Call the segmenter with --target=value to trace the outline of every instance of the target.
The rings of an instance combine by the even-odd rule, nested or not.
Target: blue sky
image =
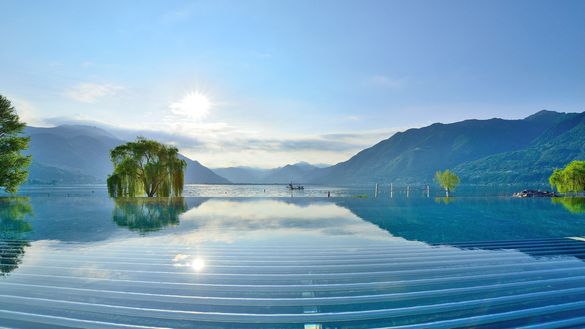
[[[24,119],[33,125],[52,125],[69,122],[88,122],[130,130],[148,130],[152,136],[177,143],[183,152],[209,166],[250,165],[268,167],[301,161],[333,163],[342,161],[363,148],[406,128],[423,126],[435,122],[452,122],[470,118],[521,118],[543,109],[572,112],[585,111],[585,1],[210,1],[5,1],[0,1],[0,35],[3,45],[0,54],[0,92],[13,100]]]

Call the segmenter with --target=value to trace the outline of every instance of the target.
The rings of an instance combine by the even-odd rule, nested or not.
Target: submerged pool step
[[[502,283],[495,287],[491,284],[478,285],[458,288],[448,288],[384,294],[326,297],[265,298],[208,297],[204,296],[159,294],[108,290],[100,290],[85,288],[77,288],[32,284],[0,283],[2,293],[16,292],[28,288],[25,293],[30,297],[34,295],[55,295],[62,291],[69,296],[78,296],[90,299],[96,298],[128,300],[134,300],[145,302],[151,300],[160,303],[180,303],[198,305],[220,305],[243,306],[249,307],[254,306],[303,306],[375,303],[444,297],[453,297],[471,294],[484,293],[507,292],[512,288],[548,290],[568,284],[581,285],[585,284],[585,275],[581,276],[506,283]],[[310,291],[310,286],[305,288]]]
[[[252,285],[187,283],[152,281],[142,281],[119,279],[63,276],[35,274],[21,274],[25,279],[38,278],[51,282],[50,280],[71,284],[78,282],[78,286],[94,285],[99,282],[107,286],[114,286],[120,289],[135,287],[142,289],[178,289],[182,291],[211,292],[215,291],[244,292],[254,292],[258,293],[267,292],[280,292],[284,293],[312,291],[317,292],[340,291],[353,291],[379,289],[413,289],[428,286],[466,284],[473,285],[484,280],[492,280],[492,284],[511,281],[513,282],[535,280],[543,278],[569,278],[573,276],[585,276],[585,268],[573,268],[555,267],[551,269],[472,275],[462,273],[452,276],[444,276],[436,278],[412,279],[405,279],[386,281],[350,283],[331,283],[321,284],[317,283],[272,285],[268,284]]]
[[[260,323],[264,322],[277,323],[337,322],[342,321],[358,321],[368,319],[376,319],[392,317],[398,317],[447,312],[462,310],[472,307],[479,307],[487,305],[496,305],[500,307],[503,305],[570,296],[585,297],[585,288],[572,288],[550,291],[518,294],[510,296],[487,298],[455,302],[388,309],[381,309],[362,311],[355,311],[320,313],[272,314],[229,313],[188,311],[169,309],[160,309],[103,304],[95,303],[77,302],[57,299],[37,298],[0,294],[0,306],[21,308],[21,305],[41,307],[48,305],[52,308],[62,308],[89,312],[121,315],[136,316],[151,318],[214,322],[249,323]]]
[[[312,263],[304,264],[296,262],[291,262],[284,264],[273,264],[267,261],[261,264],[249,265],[240,265],[227,262],[218,262],[212,259],[206,260],[205,268],[207,272],[216,273],[286,273],[290,274],[308,272],[315,273],[338,272],[360,272],[385,269],[387,270],[406,269],[413,267],[418,268],[423,261],[427,266],[437,266],[442,268],[462,266],[460,265],[471,266],[479,264],[487,264],[502,265],[508,263],[536,263],[535,259],[520,253],[516,253],[505,257],[501,255],[486,255],[482,257],[462,255],[452,255],[448,257],[434,256],[416,259],[400,259],[396,260],[388,259],[384,262],[346,262],[334,264],[324,264]],[[99,270],[125,270],[129,269],[138,270],[162,270],[180,273],[185,272],[185,268],[191,270],[192,259],[185,259],[184,261],[175,263],[171,262],[165,263],[148,262],[110,261],[100,263]],[[86,264],[94,267],[96,261],[81,260],[74,258],[66,259],[60,258],[55,260],[51,259],[49,267],[83,269]],[[571,255],[585,257],[585,252]],[[548,259],[539,259],[543,262]],[[45,265],[32,265],[36,267]]]
[[[498,327],[503,328],[508,327],[503,324],[508,321],[526,318],[542,317],[544,315],[553,314],[562,312],[580,310],[585,307],[585,301],[562,303],[553,305],[516,310],[505,312],[469,317],[463,317],[455,319],[424,323],[424,329],[430,329],[459,328],[468,327],[471,325],[476,326],[490,324],[502,324]],[[557,321],[548,323],[541,323],[529,326],[513,326],[516,328],[562,328],[563,324],[572,326],[571,322],[578,324],[584,323],[585,317],[579,317],[571,319],[567,319],[561,322]],[[421,324],[412,325],[394,326],[392,328],[401,329],[416,329],[421,328]]]
[[[584,246],[585,242],[570,238],[560,238],[558,239],[549,239],[513,241],[497,241],[469,242],[428,245],[422,242],[406,241],[379,246],[362,246],[358,247],[346,246],[330,247],[318,245],[310,246],[286,245],[278,245],[263,247],[251,247],[241,246],[230,248],[216,248],[208,246],[176,246],[151,244],[143,245],[124,244],[120,246],[115,246],[101,250],[101,252],[132,253],[152,252],[156,254],[190,252],[206,252],[210,254],[221,254],[228,253],[242,255],[302,255],[308,252],[312,255],[327,255],[343,253],[352,254],[374,254],[394,252],[402,252],[412,250],[420,251],[426,248],[431,249],[448,246],[466,249],[478,248],[511,249],[545,246]],[[60,250],[67,251],[74,249],[81,253],[95,249],[86,247],[82,244],[76,243],[60,245]],[[3,240],[0,244],[12,245],[20,247],[25,241]],[[38,243],[35,241],[26,241],[30,244]]]
[[[69,255],[73,252],[78,257],[91,256],[96,257],[131,258],[168,259],[180,255],[208,255],[218,259],[234,260],[241,259],[264,259],[275,260],[285,257],[289,259],[325,259],[345,257],[349,258],[410,256],[425,255],[436,252],[443,253],[466,252],[489,253],[504,250],[520,250],[528,252],[575,250],[585,249],[585,242],[579,242],[551,244],[533,244],[521,246],[508,245],[503,248],[499,246],[493,248],[467,247],[462,249],[452,246],[412,246],[390,251],[386,250],[370,251],[340,250],[336,252],[325,252],[318,250],[310,252],[288,252],[272,251],[268,253],[264,252],[240,251],[221,252],[219,253],[202,249],[169,251],[165,252],[149,248],[138,252],[137,248],[127,249],[117,251],[110,249],[85,251],[76,249],[51,249],[52,255]],[[17,255],[21,253],[21,249],[3,249],[2,255]]]
[[[163,329],[164,327],[145,326],[128,324],[99,321],[95,321],[83,319],[78,319],[61,316],[42,315],[38,314],[15,311],[0,310],[0,318],[24,321],[33,324],[43,324],[51,326],[64,326],[76,328],[97,329],[155,329]]]
[[[414,268],[357,272],[350,271],[344,272],[318,273],[252,273],[198,272],[192,270],[181,272],[176,271],[130,270],[114,269],[90,267],[86,268],[80,267],[67,267],[47,265],[29,265],[23,268],[23,272],[29,271],[49,273],[62,273],[66,271],[81,272],[86,271],[101,275],[115,275],[116,277],[133,275],[137,277],[174,277],[174,280],[189,279],[200,282],[224,280],[263,281],[284,281],[313,279],[318,280],[330,280],[351,279],[368,280],[387,277],[413,276],[417,275],[426,276],[437,276],[463,272],[467,273],[476,272],[505,272],[509,270],[524,270],[532,268],[550,268],[556,266],[583,268],[583,263],[577,260],[568,258],[562,258],[543,261],[538,261],[522,263],[516,262],[508,263],[484,264],[473,266],[465,266],[466,262],[454,267],[425,268],[421,266]]]
[[[583,324],[585,318],[585,241],[561,238],[514,241],[490,241],[429,245],[419,242],[400,241],[384,244],[318,247],[318,245],[288,246],[201,247],[153,244],[115,243],[109,248],[87,247],[77,249],[81,244],[59,244],[31,242],[23,246],[23,241],[0,241],[0,256],[13,271],[0,280],[0,327],[3,319],[33,324],[94,328],[128,328],[187,327],[197,324],[210,327],[255,328],[264,325],[279,328],[297,328],[306,324],[320,324],[331,327],[357,328],[395,325],[401,328],[433,328],[492,325],[498,327],[530,325],[531,317],[547,315],[542,327]],[[206,263],[198,268],[192,261],[199,257]],[[27,254],[20,263],[22,252]]]
[[[101,252],[89,255],[72,250],[67,252],[52,252],[53,257],[65,258],[90,259],[123,259],[146,260],[149,262],[166,261],[170,261],[178,257],[202,257],[224,262],[265,262],[280,261],[291,262],[302,261],[306,262],[311,261],[317,262],[326,261],[338,261],[342,260],[348,262],[375,259],[398,260],[424,258],[433,255],[439,257],[449,255],[473,255],[479,257],[483,255],[489,254],[493,255],[502,251],[518,251],[533,256],[577,255],[585,252],[585,243],[579,243],[582,245],[564,247],[546,246],[518,249],[494,250],[475,249],[467,250],[463,250],[451,247],[427,249],[420,249],[417,251],[405,251],[388,254],[384,253],[353,254],[315,255],[310,254],[302,255],[283,255],[277,256],[255,255],[235,255],[229,254],[215,255],[202,252],[194,253],[172,253],[163,258],[160,254],[152,253],[143,253],[137,254],[138,257],[133,257],[129,254],[109,254],[105,252]],[[18,258],[22,253],[9,252],[2,255],[8,259],[11,257]],[[61,255],[65,257],[58,257]]]

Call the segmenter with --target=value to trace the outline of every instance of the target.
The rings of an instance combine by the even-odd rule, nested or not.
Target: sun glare
[[[205,262],[203,259],[197,258],[193,260],[193,261],[191,264],[192,269],[198,272],[204,269],[205,267]]]
[[[198,121],[206,117],[209,113],[213,105],[213,104],[209,98],[206,94],[200,91],[192,91],[185,95],[180,101],[172,103],[170,106],[171,111],[176,115],[190,119],[196,121]]]

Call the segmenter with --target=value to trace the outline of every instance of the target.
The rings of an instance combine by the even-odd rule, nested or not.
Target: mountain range
[[[23,133],[32,138],[27,153],[34,157],[29,172],[29,183],[38,184],[79,184],[104,183],[107,177],[113,170],[109,155],[109,151],[116,146],[126,142],[103,129],[91,126],[79,125],[62,125],[57,127],[47,128],[27,127]],[[230,183],[227,179],[219,176],[198,162],[185,157],[181,156],[187,163],[185,178],[185,183]]]
[[[306,162],[300,162],[293,164],[289,164],[278,168],[266,169],[250,167],[238,167],[214,168],[213,171],[234,183],[270,184],[273,183],[291,183],[306,182],[306,177],[315,171],[322,167],[322,165],[313,165]]]
[[[554,169],[563,167],[573,160],[585,160],[585,112],[560,115],[556,113],[541,113],[527,119],[540,120],[549,120],[553,122],[552,126],[530,142],[528,146],[518,150],[495,154],[473,161],[460,164],[453,169],[465,180],[481,183],[509,183],[532,182],[548,182],[548,178]]]
[[[563,113],[551,111],[541,111],[523,119],[515,120],[495,119],[481,120],[467,120],[448,124],[436,123],[426,127],[409,129],[395,134],[369,148],[362,150],[346,161],[327,167],[301,162],[271,169],[244,167],[218,168],[211,170],[198,162],[184,157],[188,164],[186,171],[186,183],[307,183],[339,185],[382,183],[419,183],[431,181],[436,170],[451,169],[460,176],[463,183],[546,183],[548,177],[555,168],[560,167],[575,159],[585,159],[585,113]],[[109,157],[109,150],[125,141],[105,129],[84,125],[63,125],[52,128],[27,127],[24,133],[32,137],[29,152],[33,157],[29,178],[30,183],[103,183],[112,169]]]
[[[329,167],[312,172],[306,181],[327,184],[347,184],[385,182],[400,182],[409,183],[430,181],[437,170],[451,169],[460,176],[462,181],[468,183],[509,183],[532,182],[545,183],[555,167],[561,167],[574,159],[585,159],[585,113],[562,113],[544,110],[520,120],[506,120],[497,118],[486,120],[469,120],[448,124],[436,123],[426,127],[413,129],[398,133],[358,153],[348,160]]]

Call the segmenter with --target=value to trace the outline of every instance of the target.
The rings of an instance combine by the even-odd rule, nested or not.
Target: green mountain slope
[[[317,183],[338,184],[354,184],[378,182],[419,182],[431,180],[435,170],[451,168],[496,154],[523,150],[530,146],[544,134],[568,119],[574,119],[577,115],[547,111],[542,111],[521,120],[505,120],[501,119],[479,120],[469,120],[448,124],[437,123],[426,127],[408,130],[394,135],[388,139],[360,152],[347,161],[328,168],[317,171],[309,177],[310,181]]]
[[[585,112],[568,117],[549,129],[536,139],[526,148],[521,150],[493,155],[474,161],[460,165],[454,169],[465,181],[477,183],[508,183],[531,182],[546,182],[553,170],[564,166],[572,160],[585,159]]]

